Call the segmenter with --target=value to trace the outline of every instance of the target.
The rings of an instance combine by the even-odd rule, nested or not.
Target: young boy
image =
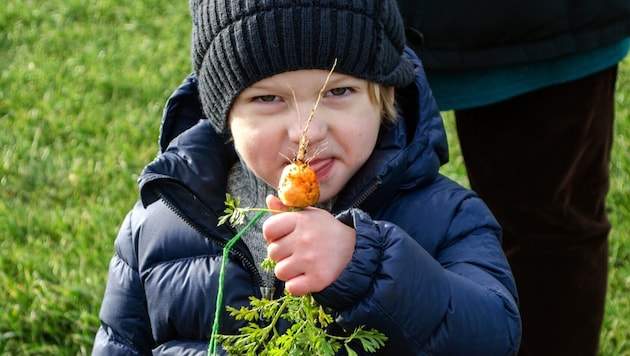
[[[93,354],[205,354],[215,312],[221,312],[221,334],[236,334],[243,324],[215,307],[223,246],[237,231],[216,221],[223,213],[226,192],[241,199],[241,206],[287,210],[275,196],[281,172],[297,149],[301,130],[333,63],[337,62],[308,130],[310,165],[314,168],[322,188],[317,206],[268,216],[251,227],[232,249],[227,263],[223,304],[237,308],[248,305],[250,296],[280,297],[285,289],[296,296],[311,293],[320,304],[334,311],[336,330],[350,332],[360,325],[379,330],[389,338],[379,352],[386,355],[449,354],[515,354],[520,340],[520,324],[513,278],[500,246],[500,227],[484,204],[472,193],[437,173],[448,157],[444,128],[418,59],[404,48],[403,25],[394,0],[286,0],[266,1],[192,0],[194,74],[170,101],[161,135],[167,135],[176,114],[196,112],[189,99],[199,97],[205,118],[175,139],[144,171],[139,180],[141,200],[125,219],[118,236],[100,316],[102,324],[95,341]],[[259,268],[267,253],[277,264],[273,273]]]

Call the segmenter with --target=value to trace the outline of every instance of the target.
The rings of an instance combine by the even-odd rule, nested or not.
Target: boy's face
[[[301,131],[314,105],[328,73],[322,70],[300,70],[280,74],[262,80],[245,89],[234,101],[228,119],[236,148],[247,166],[259,177],[272,186],[278,185],[282,169],[290,163],[287,157],[292,159],[297,151]],[[337,73],[333,73],[319,103],[307,134],[309,140],[307,159],[320,180],[320,201],[328,200],[338,193],[369,157],[375,145],[381,121],[381,107],[369,99],[368,81]]]

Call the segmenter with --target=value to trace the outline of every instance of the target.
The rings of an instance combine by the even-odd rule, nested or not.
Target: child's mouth
[[[334,159],[330,158],[323,159],[315,159],[309,162],[309,165],[315,170],[318,180],[322,181],[327,178],[332,169],[334,165]]]

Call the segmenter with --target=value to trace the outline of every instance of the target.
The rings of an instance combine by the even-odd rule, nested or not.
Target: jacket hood
[[[420,186],[432,181],[438,173],[440,166],[448,161],[448,152],[446,136],[440,114],[428,84],[420,61],[409,48],[404,51],[415,67],[415,81],[410,85],[396,91],[399,110],[398,121],[392,125],[382,127],[373,154],[339,195],[334,210],[339,211],[352,207],[359,207],[368,211],[398,190]],[[186,195],[191,195],[196,204],[202,204],[216,215],[212,220],[223,214],[227,176],[229,169],[237,157],[229,138],[216,132],[210,123],[201,116],[195,76],[189,76],[168,101],[164,113],[160,134],[160,154],[144,170],[138,180],[142,201],[146,206],[159,198],[151,187],[159,184],[180,185]],[[204,225],[215,223],[208,221],[204,216]],[[184,208],[192,213],[193,207]],[[183,132],[189,126],[197,122],[191,128]]]

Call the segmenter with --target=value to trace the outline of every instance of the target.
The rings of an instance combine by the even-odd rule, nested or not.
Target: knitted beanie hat
[[[194,71],[197,76],[201,101],[204,113],[219,132],[225,132],[227,115],[234,100],[241,91],[258,81],[283,72],[305,69],[330,70],[337,58],[336,72],[345,74],[390,86],[404,87],[413,81],[413,69],[411,63],[402,56],[405,43],[403,23],[396,2],[392,0],[190,0],[193,21],[192,40],[192,58]]]

